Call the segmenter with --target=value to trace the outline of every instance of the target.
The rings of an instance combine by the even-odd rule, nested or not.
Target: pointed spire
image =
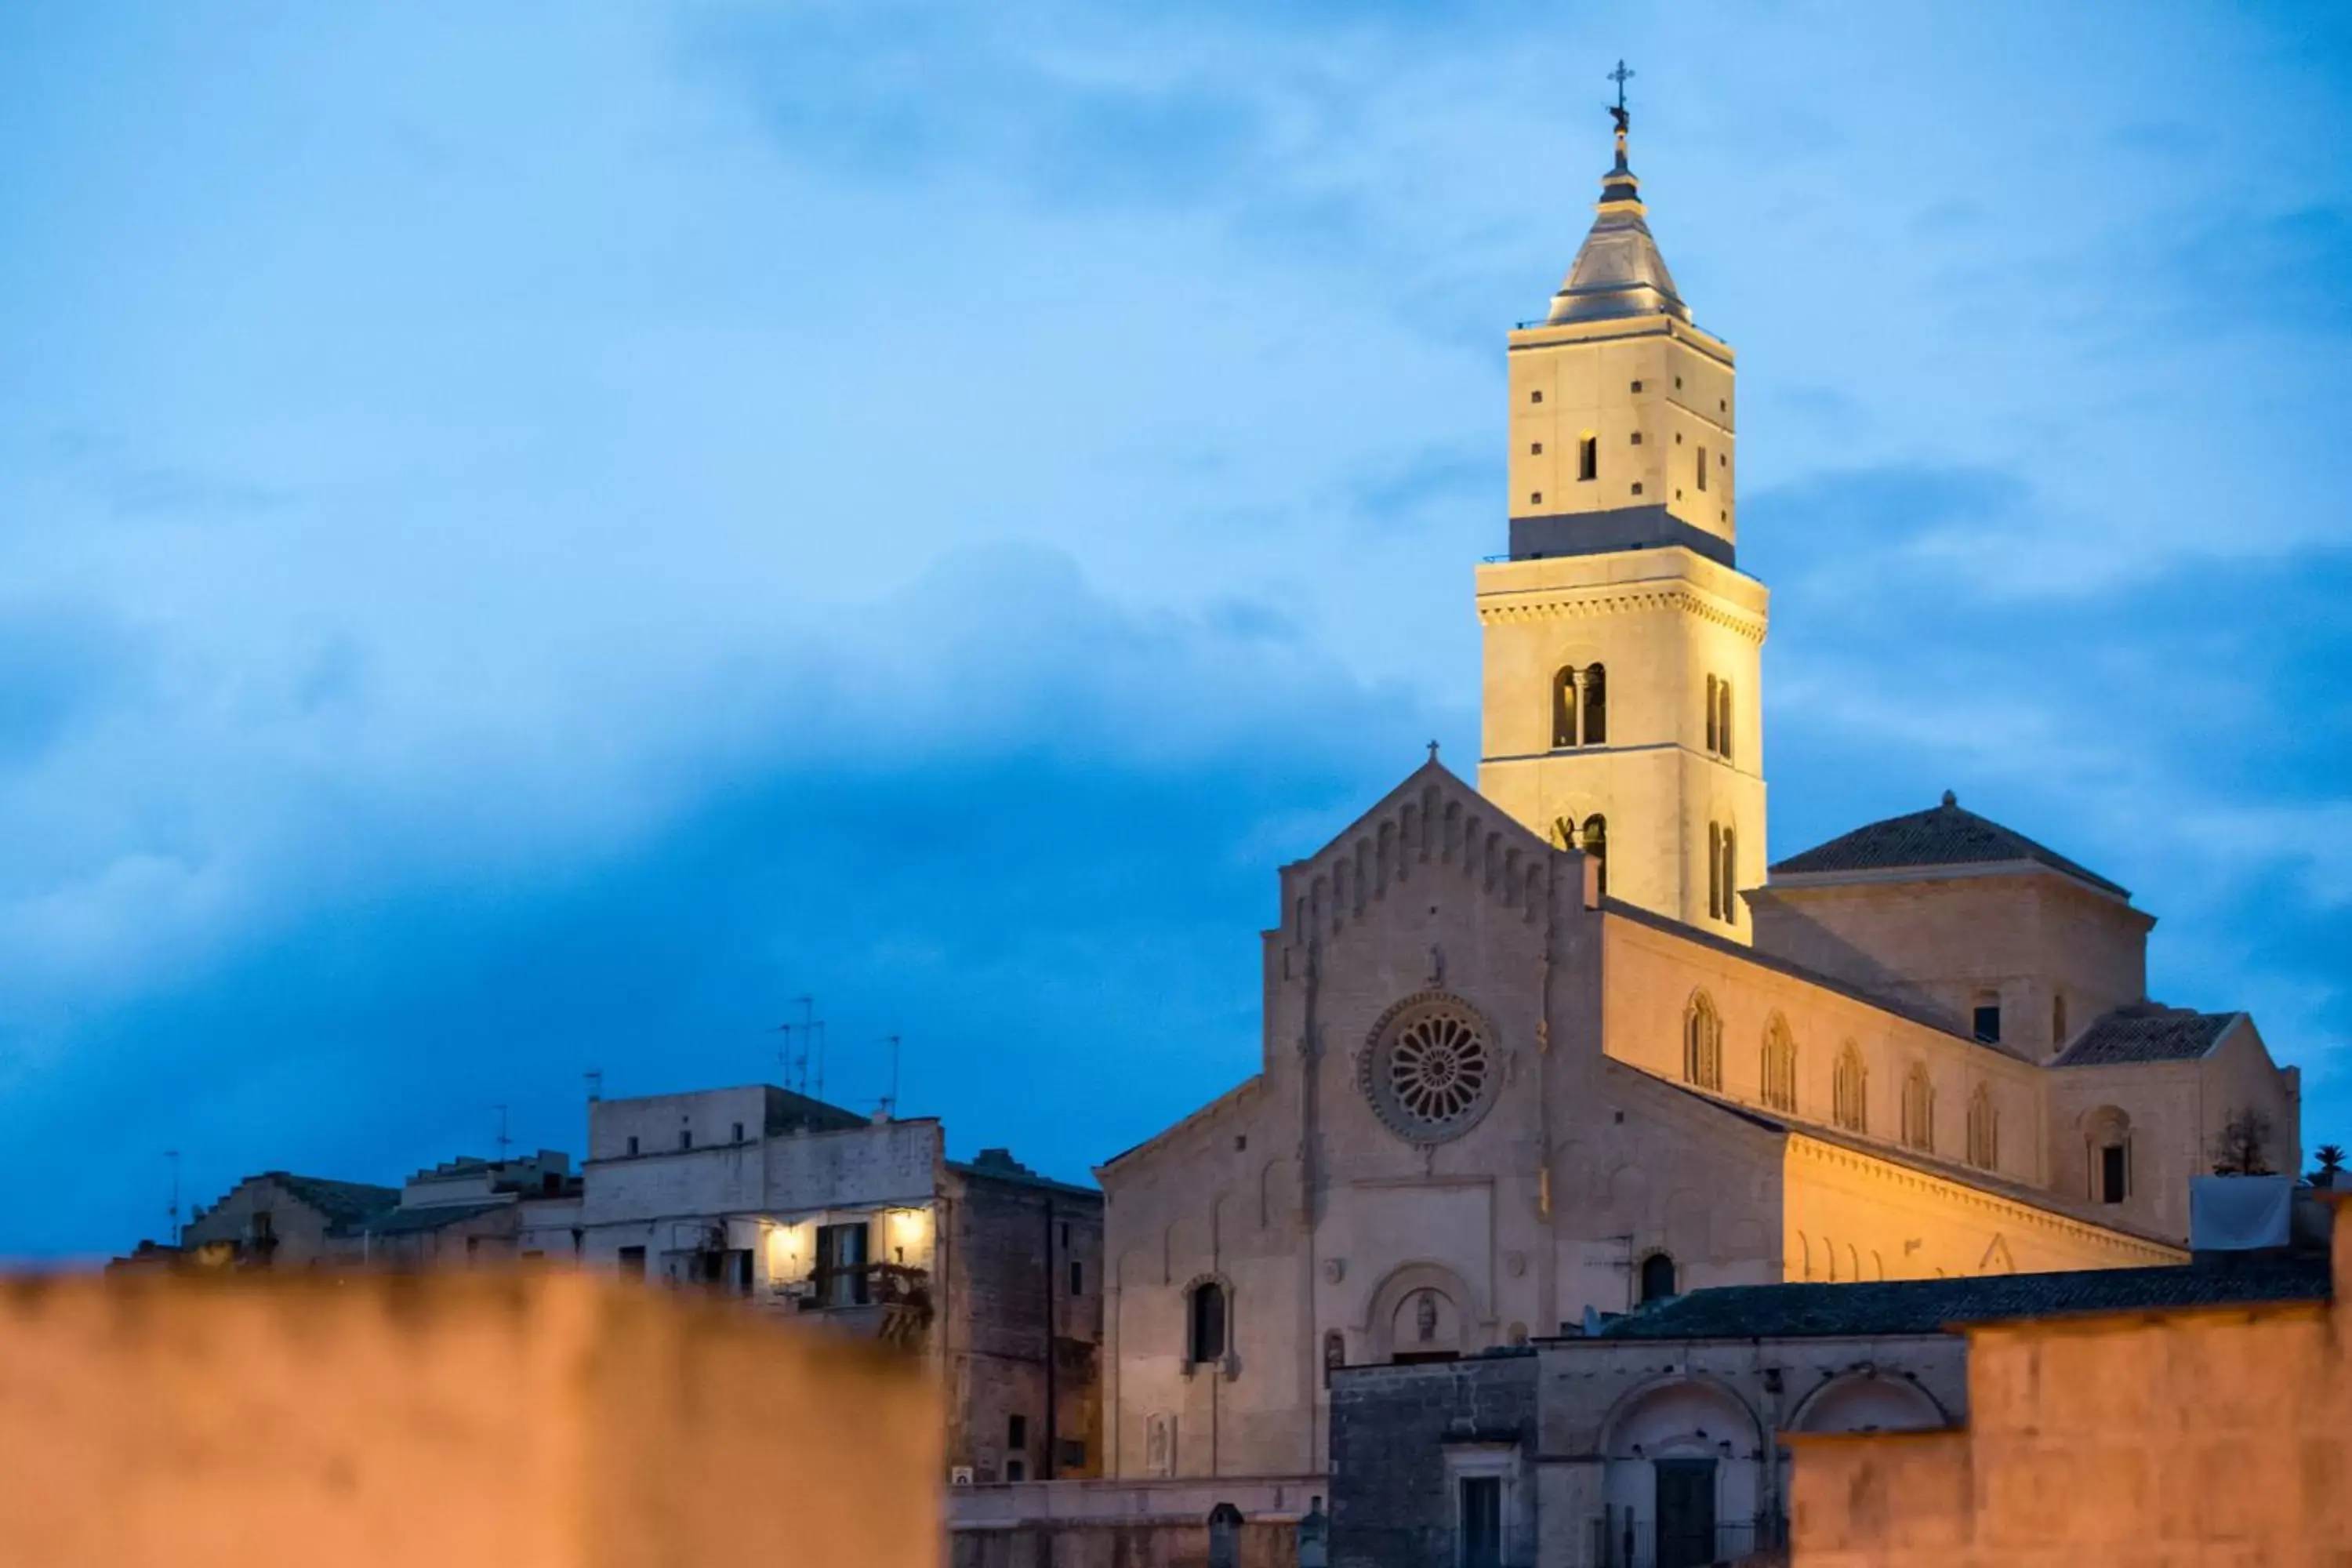
[[[1687,321],[1691,314],[1677,295],[1671,275],[1647,226],[1637,178],[1629,168],[1627,147],[1630,113],[1624,100],[1624,80],[1633,74],[1621,62],[1609,78],[1619,84],[1618,102],[1608,110],[1615,124],[1614,166],[1603,175],[1596,218],[1547,318],[1549,323],[1664,313]]]

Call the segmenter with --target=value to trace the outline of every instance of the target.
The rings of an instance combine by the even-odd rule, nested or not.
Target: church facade
[[[1339,1366],[1443,1359],[1574,1331],[1591,1318],[1707,1285],[1916,1279],[2163,1264],[2186,1258],[2188,1186],[2227,1127],[2260,1128],[2275,1168],[2295,1169],[2298,1089],[2243,1015],[2183,1013],[2146,999],[2146,915],[2120,887],[1954,801],[1863,828],[1767,868],[1759,688],[1769,595],[1738,566],[1733,352],[1693,323],[1651,236],[1621,131],[1594,226],[1546,321],[1509,334],[1509,558],[1477,567],[1475,601],[1485,634],[1484,746],[1475,788],[1432,758],[1328,845],[1280,872],[1280,924],[1264,934],[1264,1060],[1257,1075],[1097,1172],[1107,1196],[1105,1473],[1124,1478],[1324,1474],[1329,1374]]]

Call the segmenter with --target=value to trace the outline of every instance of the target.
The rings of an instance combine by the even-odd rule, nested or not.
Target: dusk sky
[[[902,1110],[1073,1179],[1255,1070],[1260,930],[1276,919],[1276,879],[1442,744],[1475,777],[1478,656],[1471,566],[1504,546],[1504,332],[1543,310],[1586,229],[1609,149],[1607,69],[1632,64],[1633,163],[1684,299],[1740,355],[1741,564],[1773,590],[1764,731],[1774,858],[1943,792],[2118,880],[2155,914],[2150,987],[2165,1002],[2252,1011],[2275,1056],[2305,1070],[2306,1144],[2352,1141],[2352,507],[2344,380],[2352,332],[2352,8],[2336,5],[1266,4],[100,4],[0,5],[0,1253],[97,1257],[164,1231],[170,1148],[194,1201],[269,1167],[381,1182],[493,1141],[582,1151],[585,1070],[620,1095],[768,1079],[802,993],[829,1024],[828,1098],[871,1110],[904,1037]]]

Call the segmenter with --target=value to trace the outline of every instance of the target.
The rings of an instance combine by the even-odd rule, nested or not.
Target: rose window
[[[1378,1114],[1394,1131],[1418,1142],[1437,1142],[1465,1132],[1486,1110],[1498,1073],[1491,1031],[1481,1016],[1456,997],[1426,994],[1393,1007],[1372,1037],[1361,1063],[1361,1084]]]

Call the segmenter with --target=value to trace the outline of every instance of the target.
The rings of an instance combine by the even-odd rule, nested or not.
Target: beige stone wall
[[[1836,1282],[2165,1265],[2185,1261],[2183,1252],[1966,1182],[1816,1139],[1790,1138],[1785,1184],[1786,1279]]]
[[[1486,638],[1480,793],[1538,835],[1555,838],[1558,821],[1602,814],[1608,824],[1608,890],[1612,897],[1745,941],[1748,919],[1711,920],[1708,910],[1707,828],[1712,822],[1734,827],[1738,884],[1755,888],[1765,876],[1765,812],[1760,720],[1760,650],[1769,597],[1754,579],[1679,548],[1482,564],[1478,569],[1478,607]],[[1608,670],[1607,744],[1553,750],[1552,683],[1561,667],[1597,663]],[[1706,689],[1710,674],[1733,685],[1733,745],[1729,762],[1706,752]]]
[[[1926,1068],[1934,1090],[1932,1153],[1957,1163],[1968,1154],[1968,1108],[1981,1087],[1999,1116],[1998,1163],[1990,1173],[2008,1181],[2040,1186],[2046,1177],[2042,1071],[1977,1043],[1839,993],[1763,962],[1620,916],[1604,919],[1604,1047],[1610,1056],[1668,1081],[1683,1081],[1685,1018],[1696,993],[1705,991],[1723,1022],[1721,1098],[1796,1124],[1833,1128],[1835,1068],[1847,1044],[1853,1043],[1865,1065],[1866,1130],[1853,1135],[1895,1150],[1902,1149],[1902,1093],[1913,1067]],[[1762,1102],[1762,1058],[1767,1027],[1776,1016],[1785,1021],[1797,1046],[1795,1110],[1771,1109]]]
[[[2146,996],[2145,945],[2152,917],[2046,868],[1993,874],[1958,867],[1939,873],[1835,879],[1778,879],[1756,903],[1756,941],[1759,948],[1822,973],[1906,997],[1940,1012],[1957,1030],[1968,1032],[1976,1003],[1991,998],[2001,1006],[2003,1048],[2030,1060],[2044,1060],[2060,1047],[2054,1000],[2063,996],[2068,1039],[2106,1009]]]
[[[2242,1018],[2204,1059],[2063,1068],[2050,1072],[2050,1163],[2053,1191],[2075,1203],[2098,1204],[2096,1152],[2118,1125],[2126,1129],[2128,1184],[2125,1202],[2113,1209],[2126,1221],[2184,1244],[2188,1238],[2189,1179],[2210,1172],[2212,1145],[2231,1115],[2250,1107],[2270,1117],[2274,1131],[2270,1163],[2280,1174],[2301,1171],[2299,1074],[2275,1067],[2251,1020]]]
[[[1734,354],[1727,345],[1689,324],[1663,316],[1523,329],[1509,334],[1509,516],[1579,513],[1658,504],[1681,520],[1729,541],[1736,533],[1732,451],[1736,416]],[[1595,479],[1580,479],[1580,440],[1595,437],[1600,459]],[[1696,481],[1696,453],[1704,447],[1711,463],[1705,489]]]
[[[2352,1210],[2337,1206],[2335,1302],[2019,1321],[1970,1330],[1968,1429],[1934,1437],[1802,1440],[1796,1459],[1793,1522],[1796,1568],[2116,1568],[2149,1563],[2255,1565],[2339,1564],[2352,1554],[2352,1380],[2344,1353],[2352,1304]]]
[[[617,1568],[729,1563],[756,1555],[910,1568],[940,1560],[939,1415],[932,1390],[891,1359],[766,1324],[728,1309],[555,1272],[426,1277],[141,1276],[16,1281],[0,1289],[0,1554],[17,1568],[98,1568],[165,1563],[200,1568],[341,1567]]]

